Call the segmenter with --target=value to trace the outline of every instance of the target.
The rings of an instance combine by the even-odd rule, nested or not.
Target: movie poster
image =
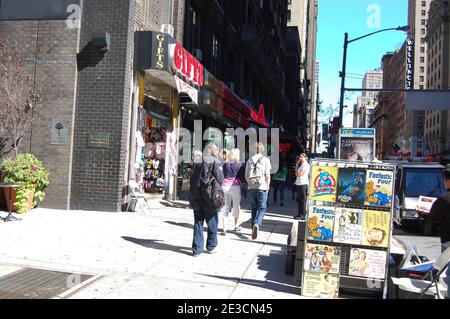
[[[339,286],[339,279],[338,275],[330,274],[326,273],[314,272],[305,271],[304,274],[302,286],[302,295],[310,297],[328,299],[333,299],[338,298]]]
[[[357,248],[353,248],[350,255],[349,272],[348,274],[352,276],[357,276],[371,278],[377,278],[381,279],[385,278],[386,272],[386,263],[387,253],[384,251],[364,249]]]
[[[391,207],[392,194],[394,173],[389,171],[373,170],[367,170],[364,205],[368,206],[385,207]]]
[[[363,212],[361,209],[343,208],[336,208],[334,229],[333,238],[333,242],[351,244],[360,245],[362,240],[362,234]]]
[[[388,247],[389,238],[391,226],[390,212],[381,211],[363,210],[363,228],[362,245],[372,246],[377,247]]]
[[[306,246],[306,249],[304,263],[304,271],[312,271],[339,274],[340,254],[340,247],[308,243]]]
[[[336,202],[337,175],[338,171],[337,167],[312,166],[311,180],[309,194],[309,199],[312,200],[322,201],[329,202]]]
[[[335,208],[327,206],[310,206],[308,214],[307,233],[307,240],[314,240],[330,242],[332,241],[332,238],[334,222]]]
[[[352,160],[369,161],[373,161],[374,157],[374,138],[352,137],[341,137],[340,140],[341,145],[340,146],[340,159]]]
[[[351,205],[363,205],[364,203],[365,188],[366,178],[366,170],[359,168],[339,168],[338,173],[337,198],[337,202],[343,203]]]

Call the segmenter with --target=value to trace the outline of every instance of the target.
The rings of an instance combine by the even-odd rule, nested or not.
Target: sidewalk
[[[270,205],[257,240],[251,240],[250,213],[247,209],[243,211],[240,218],[244,222],[241,232],[231,232],[224,236],[219,236],[218,253],[209,255],[205,253],[198,257],[191,256],[193,213],[191,209],[170,207],[170,203],[162,201],[152,201],[152,213],[117,213],[55,210],[38,208],[21,217],[23,221],[0,223],[0,240],[2,244],[0,255],[0,276],[4,276],[24,267],[29,267],[96,275],[101,277],[68,297],[73,298],[130,298],[233,299],[238,298],[251,299],[302,298],[293,276],[285,275],[286,243],[296,209],[296,202],[287,200],[284,207]],[[183,203],[177,202],[177,207],[184,207]]]

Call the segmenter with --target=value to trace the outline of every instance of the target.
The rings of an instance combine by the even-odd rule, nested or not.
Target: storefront
[[[135,75],[134,79],[136,83],[134,93],[136,103],[134,107],[138,110],[136,124],[132,126],[131,150],[133,151],[130,179],[135,179],[144,192],[158,195],[167,199],[175,199],[177,194],[178,166],[178,129],[189,111],[181,102],[187,100],[193,110],[198,103],[198,91],[203,86],[204,80],[203,66],[168,34],[150,31],[137,31],[135,35]]]

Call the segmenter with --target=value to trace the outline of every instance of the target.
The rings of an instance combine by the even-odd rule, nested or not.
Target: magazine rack
[[[395,164],[329,159],[313,159],[311,163],[310,183],[308,197],[302,273],[301,294],[308,297],[325,298],[338,298],[344,295],[361,294],[386,298],[387,291],[390,245],[392,234],[392,220],[394,208],[396,168]]]

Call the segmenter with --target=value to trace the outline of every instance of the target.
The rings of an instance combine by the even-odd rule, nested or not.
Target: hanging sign
[[[184,93],[188,94],[192,101],[197,105],[198,105],[198,90],[188,84],[176,76],[174,76],[176,81],[177,89],[179,93]]]

